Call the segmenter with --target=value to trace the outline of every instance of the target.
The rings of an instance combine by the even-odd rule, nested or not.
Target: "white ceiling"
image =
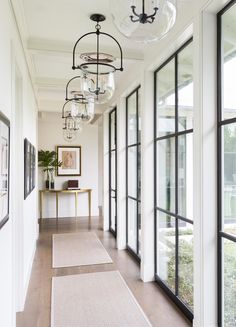
[[[101,23],[102,27],[102,31],[109,33],[119,41],[122,47],[124,55],[124,73],[116,72],[116,84],[117,89],[123,78],[143,60],[144,56],[144,48],[147,52],[147,47],[142,44],[136,43],[126,39],[116,29],[111,18],[109,4],[109,0],[13,0],[13,6],[16,13],[16,18],[24,16],[25,27],[27,50],[30,60],[30,69],[38,103],[39,111],[52,111],[60,112],[63,105],[65,96],[65,86],[68,80],[79,73],[72,70],[72,51],[74,44],[79,37],[86,33],[94,30],[95,23],[89,19],[90,15],[94,13],[103,13],[106,17],[106,21]],[[109,53],[113,51],[116,54],[115,48],[108,43],[105,43],[105,51]],[[86,43],[81,43],[83,52],[91,51],[91,44]],[[20,16],[17,13],[19,1],[21,3],[21,11]],[[177,0],[187,2],[192,0]],[[98,106],[97,110],[103,110]]]

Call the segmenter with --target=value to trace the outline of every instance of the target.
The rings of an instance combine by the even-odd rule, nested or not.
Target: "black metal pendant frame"
[[[66,95],[65,100],[68,101],[68,100],[73,101],[73,100],[75,101],[79,101],[77,102],[85,100],[85,98],[81,90],[78,90],[78,94],[76,94],[76,96],[72,98],[69,98],[68,94],[68,90],[71,82],[77,79],[81,79],[81,76],[76,76],[72,78],[71,78],[68,82],[66,86]]]
[[[75,127],[71,129],[69,129],[65,126],[67,126],[67,121],[69,118],[73,119],[71,115],[70,115],[66,117],[62,117],[66,120],[64,120],[64,125],[62,129],[64,130],[68,130],[72,132],[74,131],[75,132],[79,130],[81,128],[75,128]]]
[[[114,72],[118,70],[123,72],[123,52],[120,44],[112,35],[100,31],[101,26],[98,23],[105,20],[105,16],[100,14],[94,14],[90,16],[90,20],[97,22],[97,25],[95,26],[96,30],[95,32],[90,32],[85,34],[78,39],[75,44],[73,50],[73,63],[72,68],[73,70],[78,69],[82,70],[83,72],[96,75],[109,74],[110,72]],[[101,35],[105,36],[112,39],[116,44],[118,47],[120,54],[120,67],[117,67],[111,64],[106,63],[102,62],[102,64],[99,59],[100,47],[100,41],[99,39]],[[83,64],[77,65],[76,62],[76,50],[78,45],[80,41],[90,35],[95,35],[96,37],[96,59],[91,62],[81,63]],[[100,66],[109,67],[111,71],[107,72],[100,73],[98,67]],[[93,72],[88,69],[90,65],[97,65],[97,71]]]
[[[156,7],[153,8],[154,12],[153,14],[149,15],[145,13],[145,0],[142,0],[142,13],[140,14],[139,15],[136,11],[136,6],[132,5],[131,7],[133,15],[130,15],[130,18],[133,23],[138,22],[142,24],[150,23],[151,25],[154,22],[156,14],[159,9],[160,8]],[[136,17],[138,18],[135,18]]]
[[[73,98],[74,99],[70,99],[65,102],[62,109],[62,118],[65,119],[63,118],[67,118],[72,115],[68,114],[70,115],[65,115],[65,109],[68,104],[69,103],[73,102],[85,105],[85,107],[88,103],[88,101],[84,98],[79,99]]]

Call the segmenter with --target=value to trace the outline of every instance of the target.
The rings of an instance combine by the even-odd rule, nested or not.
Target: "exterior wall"
[[[194,160],[192,168],[194,172],[194,192],[193,196],[194,216],[194,301],[195,305],[193,326],[210,327],[217,326],[217,264],[216,251],[217,247],[216,182],[216,117],[217,113],[216,104],[216,14],[228,1],[216,0],[208,1],[186,1],[184,10],[178,11],[178,19],[174,29],[162,40],[151,45],[145,55],[145,59],[143,65],[137,65],[137,69],[129,74],[104,115],[104,163],[107,171],[108,163],[107,149],[108,137],[108,113],[111,107],[117,106],[119,119],[117,123],[118,136],[118,176],[124,174],[125,166],[119,158],[122,157],[125,120],[125,103],[124,99],[137,85],[141,83],[142,134],[141,142],[142,195],[141,202],[142,210],[142,251],[140,277],[143,281],[151,281],[154,277],[154,226],[153,173],[154,169],[153,154],[153,147],[154,71],[193,35],[194,57]],[[125,248],[124,236],[126,232],[126,226],[124,222],[124,206],[121,198],[125,196],[123,185],[118,186],[118,213],[117,248]],[[109,217],[107,172],[107,176],[104,176],[104,220],[107,229]]]

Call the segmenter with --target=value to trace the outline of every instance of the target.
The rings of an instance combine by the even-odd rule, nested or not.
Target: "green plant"
[[[51,151],[45,150],[47,151],[41,150],[39,151],[38,152],[38,166],[41,167],[42,167],[43,171],[46,172],[46,180],[49,181],[50,175],[50,173],[53,174],[56,168],[60,167],[62,165],[62,161],[58,161],[57,154],[55,151]]]

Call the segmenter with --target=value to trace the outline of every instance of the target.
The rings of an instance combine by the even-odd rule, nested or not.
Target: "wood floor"
[[[92,217],[91,222],[86,218],[71,218],[59,219],[58,225],[55,219],[44,219],[39,238],[29,287],[24,312],[17,314],[17,327],[50,327],[51,277],[92,272],[115,270],[119,270],[126,282],[132,292],[148,317],[153,326],[158,327],[182,327],[191,326],[190,322],[186,319],[176,307],[165,295],[161,289],[154,283],[143,283],[139,278],[139,266],[129,254],[125,251],[119,251],[115,249],[115,238],[108,232],[103,232],[101,228],[102,222],[102,218]],[[114,263],[112,264],[52,269],[52,234],[72,232],[83,230],[94,230],[110,255]]]

